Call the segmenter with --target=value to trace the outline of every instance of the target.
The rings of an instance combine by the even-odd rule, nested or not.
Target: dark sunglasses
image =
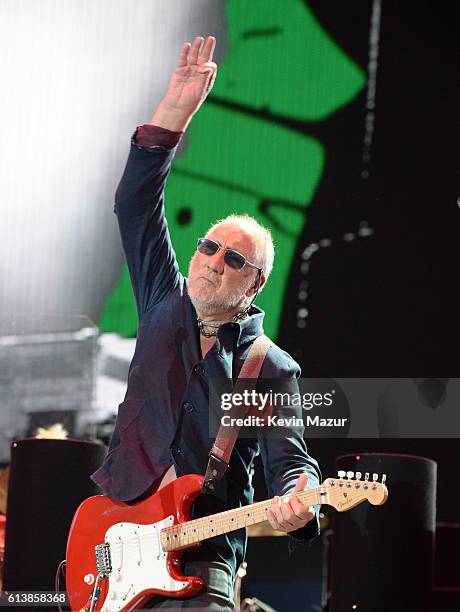
[[[245,264],[257,269],[260,273],[262,269],[247,260],[243,255],[232,249],[226,248],[224,251],[224,262],[230,267],[236,270],[242,269]],[[213,255],[223,248],[222,246],[216,242],[207,238],[198,238],[197,249],[201,254],[209,256]]]

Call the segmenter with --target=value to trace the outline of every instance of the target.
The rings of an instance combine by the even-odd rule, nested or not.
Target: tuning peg
[[[365,474],[365,481],[368,481],[369,479],[369,474],[367,471]]]
[[[362,473],[360,472],[356,472],[356,479],[359,480],[361,479],[362,475]]]
[[[339,478],[343,479],[345,477],[346,473],[344,470],[339,470],[338,473]]]
[[[382,484],[385,484],[386,480],[386,474],[383,474],[382,477]]]
[[[347,478],[352,479],[354,478],[354,472],[352,471],[347,471],[346,476],[347,474]]]
[[[372,478],[375,483],[378,479],[378,475],[377,473],[373,473],[373,474]]]

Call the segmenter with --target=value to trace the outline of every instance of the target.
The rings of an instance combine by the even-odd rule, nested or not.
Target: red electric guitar
[[[204,585],[199,577],[181,575],[180,554],[184,549],[197,546],[205,539],[264,521],[271,504],[270,500],[192,520],[187,517],[193,500],[201,493],[202,476],[186,475],[175,480],[148,498],[135,504],[126,504],[101,495],[89,498],[80,505],[73,520],[68,538],[66,583],[71,610],[87,611],[100,610],[107,612],[135,610],[155,595],[184,598],[196,595]],[[376,473],[371,481],[368,474],[361,480],[361,473],[343,472],[339,472],[339,478],[328,478],[322,485],[295,494],[307,505],[330,504],[339,511],[346,511],[366,500],[375,505],[382,505],[388,497],[384,474],[380,483]]]

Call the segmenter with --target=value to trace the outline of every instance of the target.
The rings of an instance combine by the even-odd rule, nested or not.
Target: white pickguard
[[[173,525],[173,517],[171,516],[156,523],[147,525],[140,525],[133,523],[119,523],[112,526],[106,533],[105,542],[110,544],[112,571],[109,576],[109,589],[101,612],[116,612],[126,606],[142,591],[149,588],[156,588],[166,591],[180,591],[189,583],[175,580],[169,574],[167,568],[167,553],[162,550],[159,537],[160,532],[163,528]]]

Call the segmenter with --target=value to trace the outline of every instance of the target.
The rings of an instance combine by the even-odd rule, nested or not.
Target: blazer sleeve
[[[303,436],[304,428],[299,426],[284,426],[269,431],[265,428],[260,428],[258,438],[261,456],[264,467],[265,477],[270,496],[282,496],[290,493],[294,488],[297,480],[301,474],[308,473],[307,489],[316,487],[320,484],[322,477],[318,462],[310,456]],[[277,348],[271,347],[268,353],[261,372],[261,378],[265,388],[273,382],[280,379],[284,390],[291,394],[300,392],[297,380],[300,374],[300,368],[288,354]],[[304,528],[288,533],[290,537],[290,550],[296,541],[309,542],[319,535],[319,515],[320,505],[314,505],[316,518],[309,522]],[[300,406],[290,405],[288,411],[289,415],[298,418],[302,417],[302,410]]]
[[[130,152],[124,172],[116,192],[114,211],[117,216],[125,255],[133,288],[139,318],[174,289],[179,281],[179,271],[175,253],[172,246],[164,209],[164,189],[176,148],[168,149],[164,147],[148,147],[135,143],[135,134],[132,139]]]

